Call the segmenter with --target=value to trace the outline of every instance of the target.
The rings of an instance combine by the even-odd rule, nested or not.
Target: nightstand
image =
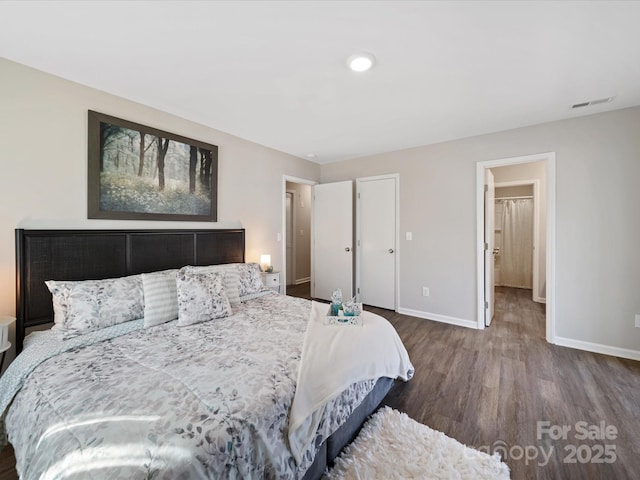
[[[0,365],[0,373],[2,372],[2,368],[4,363],[4,360],[6,352],[7,351],[10,349],[12,343],[8,342],[6,344],[0,347],[1,356]]]
[[[8,339],[9,337],[9,326],[15,321],[15,317],[3,316],[0,319],[0,353],[2,354],[0,362],[0,374],[2,371],[2,369],[6,352],[10,349],[11,345]]]
[[[261,272],[263,282],[265,286],[279,293],[280,293],[280,272]]]

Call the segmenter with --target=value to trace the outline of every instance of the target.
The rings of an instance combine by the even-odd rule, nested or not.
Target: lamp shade
[[[271,255],[269,254],[262,254],[260,257],[260,266],[262,270],[263,271],[267,271],[271,266]]]

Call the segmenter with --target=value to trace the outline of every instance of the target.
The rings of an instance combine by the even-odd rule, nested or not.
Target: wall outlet
[[[640,314],[636,314],[635,317],[635,327],[640,328]]]
[[[429,288],[427,287],[423,287],[422,290],[422,294],[424,297],[428,297],[430,295]]]

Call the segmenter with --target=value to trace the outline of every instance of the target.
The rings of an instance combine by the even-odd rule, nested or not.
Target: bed
[[[178,326],[172,321],[145,328],[146,317],[108,326],[62,340],[55,329],[36,332],[24,339],[28,330],[50,324],[53,317],[52,297],[44,282],[52,279],[76,281],[118,278],[147,273],[209,265],[232,265],[244,263],[244,229],[232,230],[17,230],[17,349],[24,349],[0,380],[1,446],[7,438],[14,446],[20,478],[318,478],[392,386],[392,377],[410,378],[413,372],[408,360],[399,368],[403,373],[356,381],[327,402],[302,448],[294,454],[288,431],[289,412],[295,401],[299,369],[309,341],[306,335],[312,306],[309,301],[285,297],[268,290],[253,291],[232,307],[232,313],[213,320]]]

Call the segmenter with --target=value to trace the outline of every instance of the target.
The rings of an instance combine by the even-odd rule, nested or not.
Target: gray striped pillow
[[[174,320],[178,318],[178,304],[176,274],[178,270],[174,269],[146,274],[142,274],[142,279],[144,295],[144,327],[146,328]]]
[[[240,304],[240,295],[239,291],[240,277],[238,269],[235,265],[226,265],[224,269],[224,282],[227,296],[229,301],[232,306]]]

